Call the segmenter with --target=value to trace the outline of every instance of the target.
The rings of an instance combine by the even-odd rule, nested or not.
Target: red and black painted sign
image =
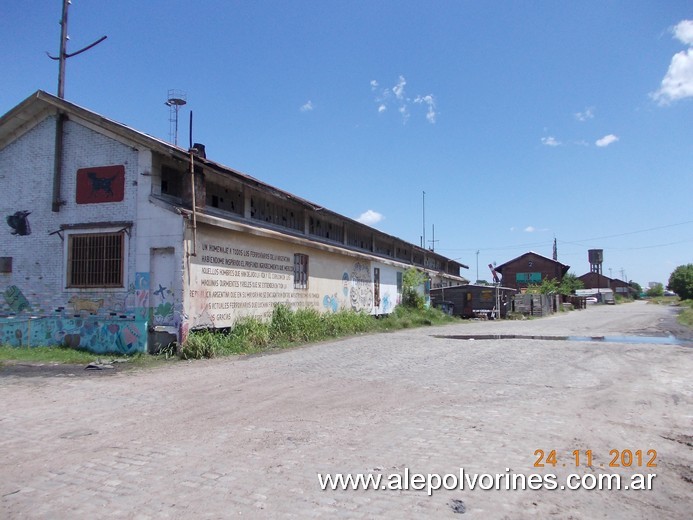
[[[111,202],[119,202],[123,200],[124,196],[124,187],[125,171],[123,165],[114,165],[79,169],[77,172],[77,183],[76,202],[79,204],[85,204]]]

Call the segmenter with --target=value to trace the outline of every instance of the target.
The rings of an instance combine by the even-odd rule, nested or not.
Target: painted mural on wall
[[[382,296],[381,303],[381,308],[383,313],[390,313],[393,309],[393,304],[392,299],[389,292],[387,292]]]
[[[9,225],[12,230],[11,232],[13,235],[24,236],[31,234],[31,228],[28,220],[28,216],[32,212],[24,210],[25,211],[18,211],[13,214],[6,217],[7,224]]]
[[[124,188],[125,170],[123,165],[116,165],[114,166],[107,166],[86,168],[78,169],[76,177],[77,181],[76,200],[77,204],[87,204],[111,202],[121,202],[124,198]]]
[[[0,343],[16,347],[30,347],[62,345],[85,350],[100,354],[110,353],[129,354],[146,351],[147,339],[147,322],[138,320],[92,316],[82,317],[51,317],[31,318],[26,316],[0,318]]]
[[[4,298],[10,309],[14,312],[31,311],[31,305],[22,292],[16,285],[10,285],[3,293]]]
[[[363,311],[370,312],[373,305],[373,284],[371,278],[369,265],[361,262],[356,262],[353,267],[352,272],[350,276],[351,282],[349,293],[351,308],[356,311]]]
[[[132,296],[129,292],[123,301],[123,293],[110,293],[73,294],[66,302],[57,295],[54,308],[45,301],[31,302],[18,286],[11,285],[1,292],[5,304],[2,311],[6,316],[0,316],[0,343],[16,346],[51,346],[60,345],[87,350],[96,353],[114,353],[127,354],[146,351],[147,344],[148,302],[149,292],[148,273],[138,273],[135,284],[131,284]],[[139,303],[143,308],[135,307],[133,303]],[[46,294],[44,300],[52,300]],[[36,299],[36,294],[30,293]]]

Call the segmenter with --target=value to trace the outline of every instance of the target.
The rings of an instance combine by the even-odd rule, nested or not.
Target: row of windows
[[[395,245],[387,240],[381,240],[377,232],[374,234],[366,229],[347,227],[341,223],[309,215],[307,234],[340,243],[346,242],[348,246],[408,262],[431,269],[444,270],[445,264],[440,259],[432,256],[426,256],[421,252],[415,252],[412,259],[410,249],[403,244]],[[279,226],[301,232],[305,232],[304,211],[291,202],[256,193],[250,198],[248,212],[251,219],[275,226]],[[229,181],[221,184],[208,181],[206,185],[206,202],[207,206],[242,216],[245,212],[243,187]],[[170,196],[181,197],[183,173],[173,168],[163,165],[161,169],[161,193]]]

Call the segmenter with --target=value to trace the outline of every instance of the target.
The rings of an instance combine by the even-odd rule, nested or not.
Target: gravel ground
[[[615,306],[599,306],[542,319],[495,322],[475,322],[351,338],[260,356],[174,363],[159,368],[110,372],[109,378],[76,367],[56,369],[17,366],[0,369],[0,518],[256,518],[545,518],[568,519],[621,518],[689,518],[693,501],[693,446],[692,337],[689,330],[676,326],[673,308],[635,303]],[[628,484],[633,474],[652,474],[652,490],[502,490],[439,489],[428,496],[425,490],[320,490],[317,473],[371,473],[393,483],[394,474],[459,474],[461,467],[467,475],[556,475],[559,486],[571,472],[580,476],[615,473]],[[690,341],[680,345],[515,339],[459,340],[448,336],[478,334],[513,334],[529,336],[666,336],[672,332]],[[642,462],[635,459],[630,467],[609,467],[614,451],[642,450]],[[656,467],[644,467],[653,455],[656,449]],[[592,466],[586,466],[586,450],[592,450]],[[573,451],[580,450],[580,465],[575,467]],[[535,467],[541,449],[545,467]],[[545,459],[555,449],[556,466]]]

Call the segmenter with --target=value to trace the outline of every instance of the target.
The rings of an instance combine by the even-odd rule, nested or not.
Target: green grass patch
[[[659,296],[657,297],[646,298],[646,301],[651,304],[656,304],[667,305],[678,304],[679,300],[678,296]]]
[[[314,309],[300,309],[295,311],[286,305],[276,305],[269,320],[264,321],[254,318],[245,318],[238,321],[233,328],[226,330],[208,330],[192,331],[179,353],[183,359],[211,358],[225,355],[248,354],[261,352],[276,348],[285,348],[297,345],[353,335],[456,322],[461,320],[449,316],[436,309],[415,309],[398,306],[392,314],[378,319],[368,314],[349,311],[339,311],[335,313],[321,313]]]
[[[46,363],[44,362],[71,364],[83,364],[91,362],[99,358],[107,359],[107,355],[102,356],[92,353],[68,348],[58,347],[22,347],[0,346],[0,362],[5,361],[15,361],[37,363]]]
[[[685,300],[680,302],[682,309],[678,316],[678,322],[685,326],[693,328],[693,300]]]

